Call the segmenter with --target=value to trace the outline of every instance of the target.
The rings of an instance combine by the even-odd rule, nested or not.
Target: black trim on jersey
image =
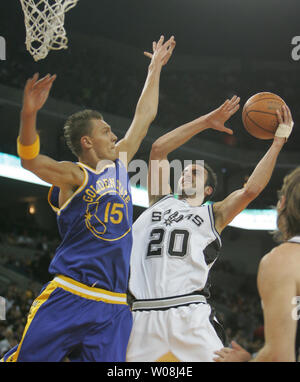
[[[210,221],[212,230],[219,242],[219,243],[220,249],[222,245],[222,241],[220,236],[215,227],[215,222],[213,210],[213,204],[209,204],[211,205],[208,205],[208,209]]]
[[[165,301],[182,297],[185,297],[197,295],[201,295],[205,297],[207,296],[206,292],[201,290],[202,291],[197,291],[190,293],[182,295],[172,296],[159,298],[149,299],[136,299],[132,293],[130,293],[130,306],[132,309],[132,305],[134,302],[138,302],[161,301]],[[168,307],[154,308],[152,307],[148,309],[136,309],[133,311],[137,311],[156,310],[167,310],[171,308],[172,307]],[[181,306],[185,306],[190,305],[194,303],[204,303],[202,302],[190,302],[186,303],[174,306],[175,308]]]
[[[167,310],[176,308],[184,306],[188,306],[192,304],[207,304],[203,302],[189,302],[187,303],[181,304],[170,307],[166,307],[154,308],[152,307],[147,309],[145,308],[138,309],[134,309],[134,312],[140,311],[138,312],[145,311],[151,311],[149,310],[156,311],[165,311]]]
[[[210,279],[211,281],[210,274],[209,272],[206,283],[204,287],[201,291],[201,292],[208,300],[211,296],[210,290],[211,284]]]
[[[217,315],[215,308],[211,306],[211,313],[209,319],[217,334],[224,346],[228,346],[228,339],[226,333],[226,332]]]
[[[151,301],[157,301],[173,299],[177,298],[190,296],[195,295],[201,295],[206,296],[202,293],[202,289],[201,291],[197,291],[186,294],[173,296],[164,297],[160,298],[148,299],[135,299],[135,301],[146,301],[144,302]]]
[[[206,248],[204,248],[203,252],[206,264],[209,265],[213,262],[215,261],[218,256],[220,251],[220,247],[218,239],[215,239],[215,240],[206,246]]]

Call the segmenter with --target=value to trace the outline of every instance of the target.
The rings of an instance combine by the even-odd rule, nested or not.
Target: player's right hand
[[[234,341],[232,341],[231,344],[232,347],[230,348],[225,347],[213,353],[219,356],[212,359],[216,362],[248,362],[252,358],[250,353],[248,352],[242,347]]]
[[[51,88],[53,83],[56,78],[56,75],[51,75],[49,74],[42,78],[43,79],[38,80],[40,74],[35,73],[33,77],[27,80],[24,91],[23,102],[23,107],[22,111],[28,114],[37,112],[43,106],[47,99]]]
[[[203,116],[204,121],[207,128],[209,128],[230,134],[232,135],[233,133],[232,129],[225,127],[224,124],[232,115],[236,113],[239,108],[240,97],[234,95],[230,100],[228,99],[218,108],[214,110],[208,114]]]

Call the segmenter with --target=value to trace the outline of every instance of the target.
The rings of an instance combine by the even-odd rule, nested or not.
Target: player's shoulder
[[[149,209],[153,207],[156,207],[162,203],[168,200],[174,202],[174,200],[178,200],[176,199],[174,194],[168,194],[166,195],[161,195],[155,198],[152,203],[149,207]]]
[[[78,162],[66,161],[58,161],[56,167],[56,169],[57,179],[53,179],[58,181],[57,182],[53,182],[54,185],[61,188],[67,188],[81,185],[85,180],[86,176],[82,169],[77,163]]]
[[[274,270],[279,273],[292,271],[300,266],[300,245],[295,243],[285,242],[274,248],[263,257],[260,262],[260,269],[269,270]]]

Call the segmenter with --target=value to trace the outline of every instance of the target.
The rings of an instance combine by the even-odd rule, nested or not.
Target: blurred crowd
[[[256,279],[254,275],[249,275],[243,274],[235,269],[231,262],[223,258],[219,258],[214,265],[210,273],[210,298],[211,304],[215,310],[217,318],[225,330],[227,345],[233,340],[240,344],[252,354],[254,354],[263,346],[264,340],[263,317],[260,299],[256,287]],[[221,284],[219,280],[225,279],[229,275],[239,280],[239,287],[233,285]],[[218,281],[214,280],[214,276],[219,274]]]
[[[14,282],[7,286],[0,284],[0,295],[6,299],[6,321],[0,321],[0,357],[10,348],[20,341],[30,307],[34,299],[38,294],[43,284],[51,280],[52,276],[48,272],[48,266],[54,254],[55,247],[58,243],[57,239],[49,238],[43,233],[36,232],[35,237],[31,237],[25,229],[18,234],[4,233],[0,234],[0,266],[18,273],[28,279],[28,285],[23,287]],[[263,321],[260,303],[257,293],[253,289],[253,285],[246,284],[238,291],[213,283],[211,287],[211,303],[216,310],[218,319],[222,324],[226,332],[227,344],[233,339],[253,354],[263,345]],[[222,259],[218,259],[212,269],[211,273],[218,272],[229,275],[234,275],[238,273],[229,261]],[[7,254],[2,250],[10,246],[16,254]],[[22,256],[18,251],[18,247],[27,249],[26,254]]]
[[[14,234],[0,235],[1,238],[0,243],[10,246],[16,249],[15,253],[5,253],[6,246],[0,248],[0,264],[10,270],[15,271],[28,278],[39,282],[44,283],[50,280],[50,276],[48,272],[48,267],[54,255],[56,243],[47,239],[45,235],[41,235],[40,237],[33,238],[29,236],[26,230],[21,234],[19,235]],[[24,248],[32,249],[32,253],[28,256],[18,253],[17,248],[18,246]]]
[[[5,287],[0,285],[0,295],[6,298],[6,320],[0,321],[0,357],[4,355],[8,350],[20,342],[30,308],[33,301],[39,292],[36,286],[30,285],[25,289],[13,283],[7,287]]]

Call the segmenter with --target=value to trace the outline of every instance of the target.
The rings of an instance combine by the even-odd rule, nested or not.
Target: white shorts
[[[165,354],[171,351],[181,362],[213,362],[214,355],[214,351],[219,350],[224,347],[213,326],[210,320],[211,309],[210,305],[203,303],[194,303],[189,305],[165,310],[153,310],[133,311],[133,326],[128,345],[126,359],[127,362],[154,362]]]

